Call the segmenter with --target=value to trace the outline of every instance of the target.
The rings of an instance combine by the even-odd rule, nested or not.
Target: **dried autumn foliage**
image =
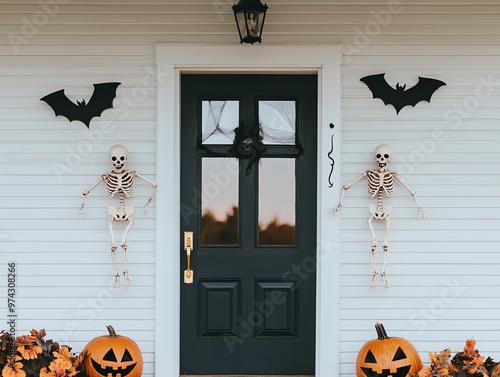
[[[65,345],[61,346],[58,343],[51,340],[45,340],[46,333],[43,329],[39,331],[31,330],[30,335],[25,335],[14,338],[6,331],[0,334],[0,368],[2,377],[83,377],[81,362],[75,355],[71,353],[71,348]]]
[[[424,366],[418,374],[411,377],[442,377],[446,376],[455,377],[499,377],[497,365],[491,357],[484,358],[475,347],[476,341],[472,339],[467,340],[463,351],[457,353],[454,357],[450,359],[452,351],[448,348],[439,353],[429,353],[430,366]]]

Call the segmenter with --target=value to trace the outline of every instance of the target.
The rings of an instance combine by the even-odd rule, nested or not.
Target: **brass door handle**
[[[190,262],[191,252],[193,249],[193,232],[191,231],[186,232],[185,230],[184,235],[184,250],[186,251],[187,259],[187,268],[184,272],[184,282],[185,284],[189,284],[193,283],[193,272],[190,268]]]

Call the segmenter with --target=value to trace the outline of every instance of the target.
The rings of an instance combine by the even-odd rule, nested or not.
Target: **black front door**
[[[181,78],[181,245],[185,244],[185,232],[193,232],[190,266],[188,270],[186,251],[182,250],[180,272],[181,286],[180,375],[237,374],[314,375],[315,357],[316,261],[316,209],[317,75],[183,74]]]

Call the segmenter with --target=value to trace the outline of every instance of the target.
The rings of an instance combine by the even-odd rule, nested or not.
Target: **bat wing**
[[[60,90],[47,95],[39,100],[46,102],[53,110],[56,116],[60,115],[64,116],[71,121],[76,120],[80,120],[80,116],[81,108],[70,100],[67,97],[64,92],[64,88]]]
[[[368,87],[372,93],[374,98],[378,98],[382,100],[386,106],[389,104],[395,106],[397,113],[405,105],[401,106],[401,99],[396,89],[390,86],[385,79],[385,73],[381,73],[364,77],[359,80],[364,82]]]
[[[115,82],[111,82],[107,83],[94,84],[94,90],[93,94],[88,103],[85,107],[85,110],[80,120],[87,125],[88,129],[91,119],[97,116],[100,116],[104,110],[108,109],[113,107],[113,101],[116,96],[116,92],[117,88],[121,83]]]
[[[406,104],[407,105],[415,106],[418,102],[425,101],[430,102],[430,100],[435,91],[442,86],[447,85],[442,81],[430,78],[420,77],[417,84],[403,92],[403,96]]]

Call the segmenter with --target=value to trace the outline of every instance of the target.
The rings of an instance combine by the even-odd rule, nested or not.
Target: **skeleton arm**
[[[341,210],[343,201],[345,194],[346,191],[354,184],[361,180],[367,176],[367,172],[365,170],[365,172],[353,181],[350,183],[343,186],[342,189],[341,197],[339,203],[336,207],[331,210],[333,212],[338,212]]]
[[[427,217],[427,216],[424,211],[420,206],[417,199],[416,192],[413,190],[402,181],[396,173],[394,176],[394,177],[402,186],[408,190],[408,191],[412,196],[414,200],[417,207],[417,211],[422,217],[423,218]]]
[[[145,216],[148,212],[148,210],[149,206],[153,199],[156,193],[157,187],[157,183],[146,178],[141,175],[137,172],[135,172],[135,177],[139,178],[148,183],[153,187],[153,190],[147,202],[144,207],[144,214]]]
[[[82,194],[82,202],[80,207],[79,208],[79,213],[81,214],[85,214],[84,210],[82,209],[84,208],[85,200],[88,194],[97,186],[102,182],[107,179],[107,175],[105,174],[103,174],[96,183],[93,184],[89,189],[85,190]]]

